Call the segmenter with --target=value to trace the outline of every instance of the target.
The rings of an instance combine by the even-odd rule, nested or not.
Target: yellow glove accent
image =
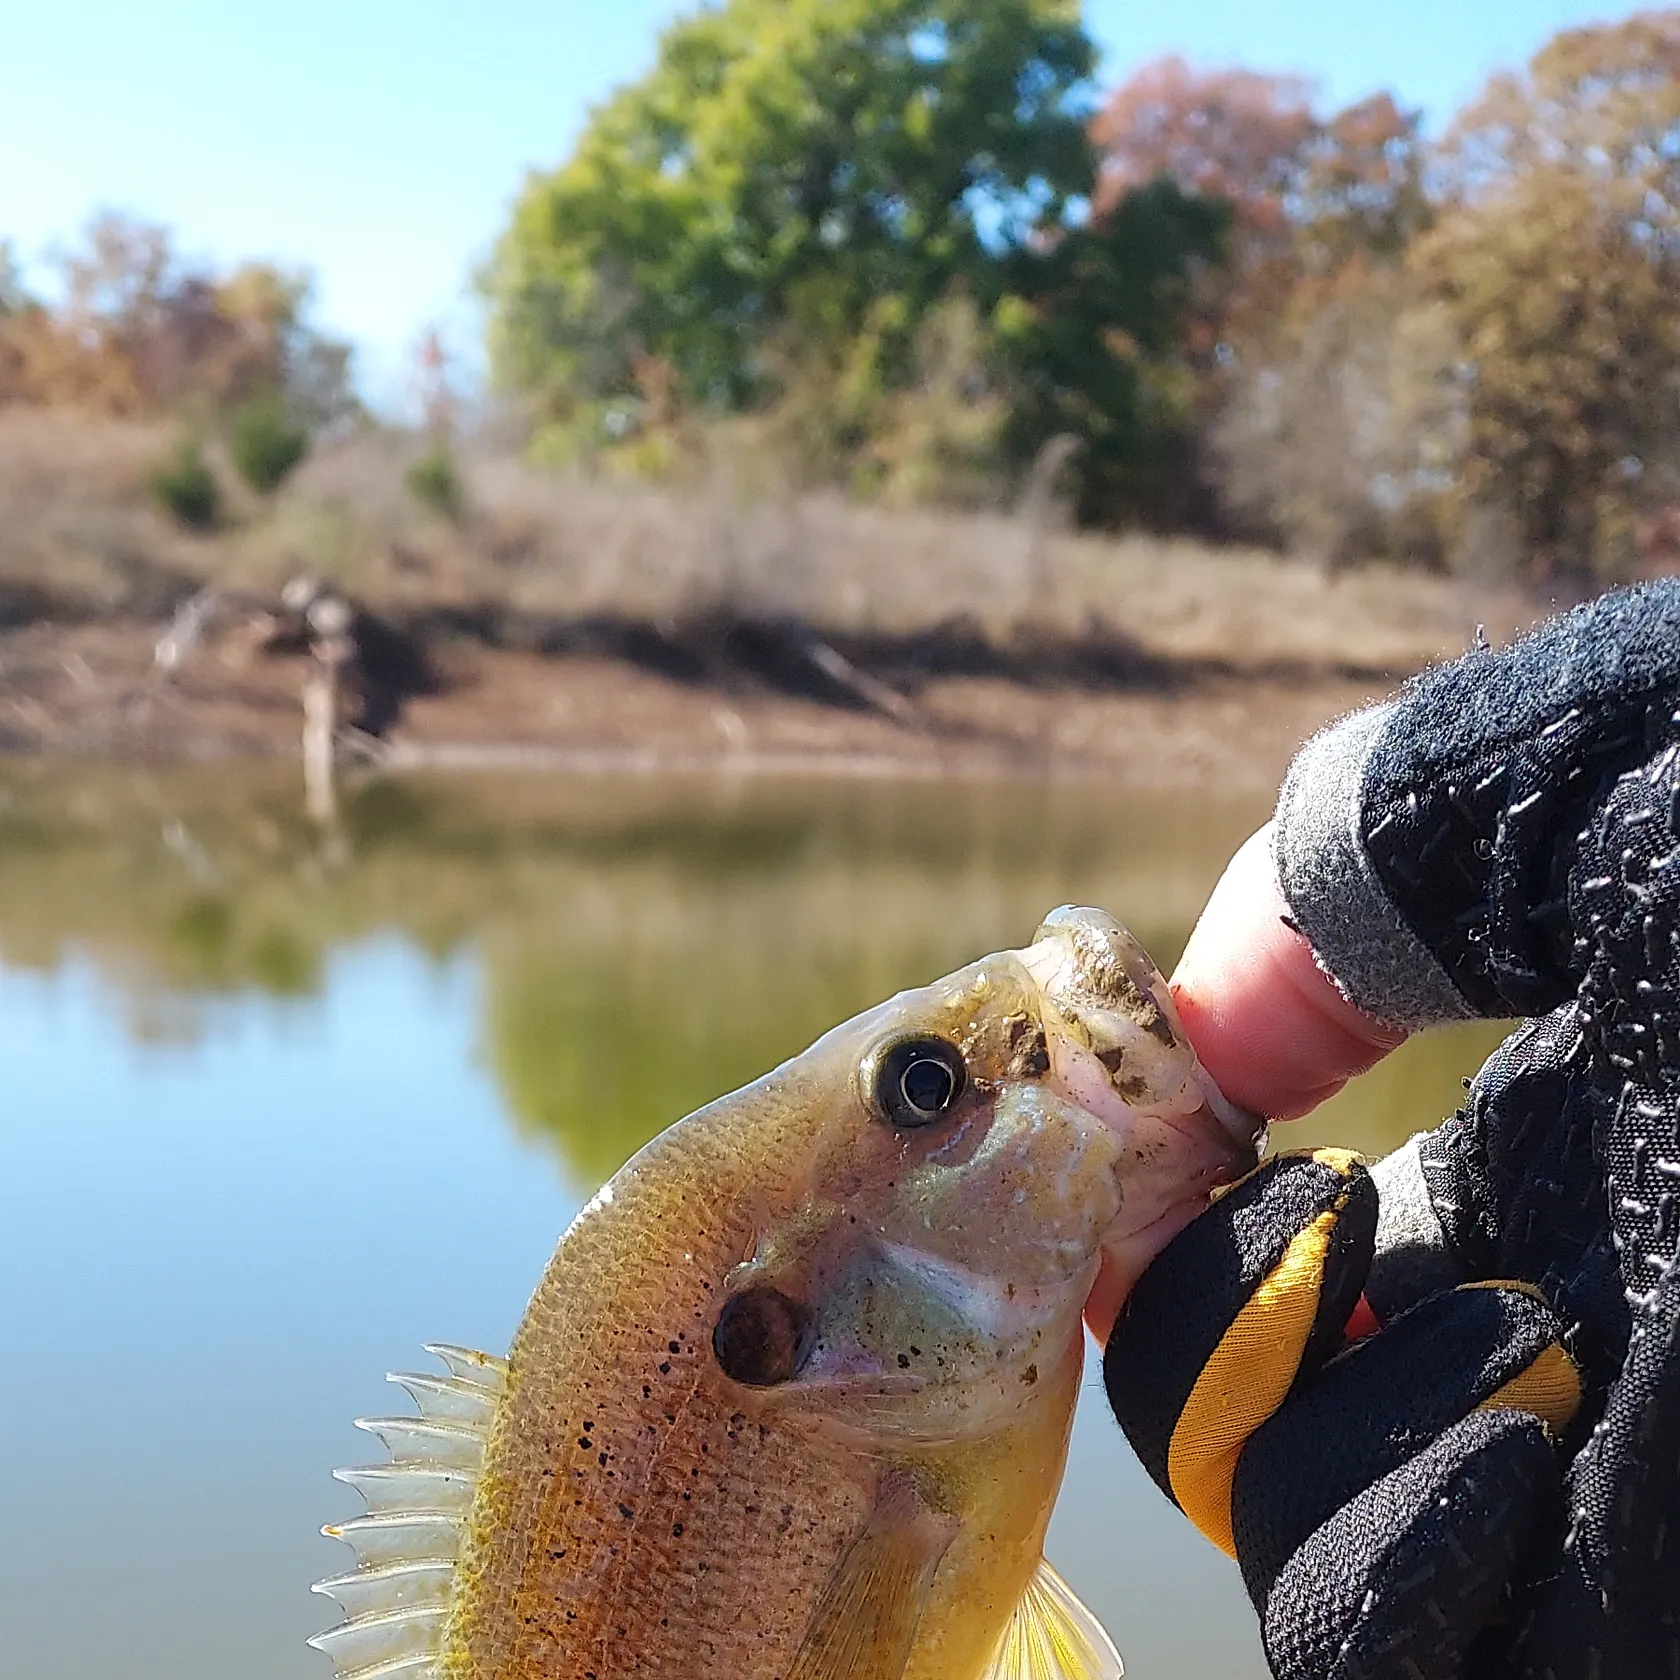
[[[1325,1258],[1340,1210],[1327,1211],[1291,1241],[1280,1261],[1236,1316],[1198,1378],[1174,1428],[1168,1454],[1168,1476],[1176,1502],[1202,1533],[1233,1558],[1231,1492],[1238,1459],[1249,1437],[1281,1406],[1295,1378],[1317,1315]]]

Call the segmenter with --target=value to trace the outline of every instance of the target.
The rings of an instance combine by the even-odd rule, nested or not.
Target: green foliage
[[[446,442],[439,440],[405,470],[404,483],[410,494],[426,508],[452,523],[459,523],[464,517],[466,509],[465,486],[454,454]]]
[[[997,504],[1000,487],[1009,482],[1004,449],[1009,410],[994,369],[987,330],[969,296],[958,293],[928,312],[916,336],[913,379],[892,396],[870,451],[880,473],[879,493],[888,503],[981,507]]]
[[[1197,272],[1220,260],[1230,216],[1221,203],[1188,196],[1165,177],[1121,199],[1108,215],[1068,234],[1042,251],[1020,254],[1009,267],[1014,289],[994,313],[1000,349],[1008,364],[1014,399],[1007,439],[1016,458],[1030,459],[1055,436],[1079,438],[1077,510],[1083,519],[1172,525],[1187,520],[1192,493],[1196,384],[1180,342]]]
[[[670,471],[692,451],[692,417],[749,413],[792,481],[832,483],[889,499],[995,504],[1052,436],[1078,436],[1079,507],[1086,518],[1169,520],[1187,502],[1195,390],[1180,349],[1194,280],[1221,257],[1229,212],[1161,180],[1127,193],[1098,221],[1083,213],[1096,173],[1082,102],[1094,57],[1071,0],[729,0],[668,30],[654,72],[601,109],[566,166],[530,186],[488,272],[495,366],[502,381],[536,401],[539,452],[551,460],[593,454],[634,470]]]
[[[150,488],[158,504],[186,529],[201,533],[213,529],[220,518],[222,498],[217,480],[205,456],[200,438],[191,433],[185,433],[170,456],[154,468],[150,478]]]
[[[791,346],[774,360],[777,394],[775,403],[749,421],[711,431],[714,440],[721,437],[738,472],[743,452],[768,459],[774,482],[802,485],[842,485],[857,495],[899,505],[923,503],[972,507],[996,505],[1010,478],[1002,438],[1008,410],[992,361],[990,333],[971,296],[959,289],[929,309],[912,337],[907,375],[894,382],[895,347],[902,325],[890,299],[869,314],[857,335],[837,349]]]
[[[609,440],[646,406],[643,363],[652,358],[673,370],[678,401],[729,411],[761,403],[773,384],[773,352],[792,334],[803,353],[841,359],[865,327],[883,337],[881,352],[899,381],[909,369],[920,319],[962,280],[984,304],[997,255],[1062,222],[1070,199],[1089,190],[1092,163],[1075,98],[1095,62],[1074,0],[728,0],[667,30],[654,72],[598,111],[569,163],[529,186],[487,274],[495,368],[505,384],[536,397],[541,418],[580,445]]]
[[[227,439],[229,455],[242,478],[258,495],[273,494],[307,455],[311,442],[308,430],[291,422],[278,395],[265,394],[237,407],[230,418]]]
[[[570,160],[526,189],[486,275],[494,371],[536,417],[538,454],[650,475],[702,474],[728,452],[764,485],[825,484],[884,500],[986,505],[1069,480],[1083,521],[1266,536],[1337,562],[1380,553],[1430,565],[1514,545],[1535,573],[1576,568],[1607,579],[1649,563],[1650,533],[1680,501],[1673,393],[1680,388],[1680,8],[1558,34],[1520,75],[1495,77],[1440,143],[1425,140],[1418,115],[1382,92],[1326,117],[1309,83],[1245,70],[1198,71],[1174,59],[1143,67],[1099,104],[1076,0],[721,0],[667,30],[653,72],[599,109]]]

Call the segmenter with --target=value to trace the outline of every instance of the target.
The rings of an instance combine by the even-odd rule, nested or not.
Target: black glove
[[[1560,1321],[1526,1283],[1462,1287],[1433,1295],[1375,1335],[1347,1345],[1343,1331],[1361,1298],[1377,1234],[1377,1191],[1363,1167],[1342,1151],[1277,1157],[1234,1188],[1174,1242],[1137,1284],[1105,1351],[1105,1380],[1118,1417],[1151,1476],[1215,1543],[1236,1557],[1262,1619],[1265,1650],[1280,1680],[1367,1676],[1427,1680],[1460,1675],[1467,1654],[1504,1607],[1510,1582],[1541,1526],[1556,1519],[1563,1470],[1557,1445],[1580,1398],[1576,1370],[1559,1343]]]
[[[1156,1480],[1240,1560],[1273,1664],[1284,1680],[1680,1680],[1680,579],[1608,597],[1503,650],[1478,650],[1316,738],[1291,767],[1275,825],[1279,880],[1299,930],[1356,1004],[1412,1028],[1455,1017],[1533,1015],[1480,1072],[1459,1115],[1374,1168],[1379,1206],[1345,1157],[1270,1165],[1213,1206],[1144,1274],[1110,1341],[1104,1372],[1115,1409]],[[1343,1321],[1362,1291],[1382,1330],[1343,1349]],[[1571,1419],[1562,1344],[1579,1374],[1580,1406]]]

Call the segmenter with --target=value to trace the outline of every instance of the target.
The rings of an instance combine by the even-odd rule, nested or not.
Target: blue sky
[[[475,336],[469,273],[489,248],[527,171],[559,162],[593,102],[650,64],[659,27],[691,7],[682,0],[403,0],[292,0],[283,9],[211,0],[70,0],[60,8],[29,0],[0,0],[0,230],[28,260],[72,235],[95,205],[119,205],[172,225],[184,250],[218,260],[260,255],[310,269],[317,279],[320,319],[358,344],[365,390],[382,405],[402,401],[408,352],[425,325],[443,322],[458,343]],[[1104,50],[1106,80],[1160,53],[1313,75],[1338,104],[1385,86],[1442,121],[1495,68],[1520,63],[1557,28],[1622,16],[1635,8],[1567,0],[1409,0],[1378,5],[1346,0],[1179,0],[1173,5],[1087,0],[1087,23]]]

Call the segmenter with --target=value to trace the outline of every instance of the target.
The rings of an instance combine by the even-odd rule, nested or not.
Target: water
[[[1170,961],[1225,856],[1265,813],[1247,804],[1091,790],[885,784],[461,781],[368,784],[349,800],[343,832],[324,841],[301,823],[290,781],[277,773],[12,770],[0,777],[0,1058],[9,1099],[0,1115],[0,1325],[14,1372],[0,1387],[9,1486],[0,1538],[0,1610],[8,1673],[72,1680],[326,1680],[330,1666],[301,1642],[334,1616],[306,1587],[349,1557],[315,1531],[357,1503],[327,1472],[371,1455],[349,1420],[400,1402],[381,1373],[417,1364],[426,1339],[503,1349],[555,1238],[592,1188],[660,1125],[769,1066],[857,1007],[1028,935],[1045,908],[1068,899],[1106,904]],[[1235,1569],[1193,1533],[1142,1475],[1103,1406],[1090,1372],[1050,1555],[1116,1634],[1133,1676],[1259,1678],[1265,1671]],[[1448,1110],[1491,1037],[1483,1030],[1416,1043],[1291,1136],[1382,1150]]]

